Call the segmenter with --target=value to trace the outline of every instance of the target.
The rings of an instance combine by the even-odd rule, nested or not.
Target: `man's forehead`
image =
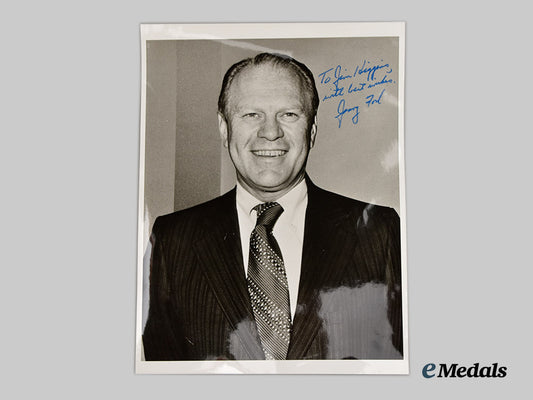
[[[301,85],[301,79],[299,75],[288,67],[284,66],[268,64],[262,64],[258,65],[251,65],[247,66],[234,77],[234,81],[232,87],[236,84],[249,84],[269,79],[274,80],[273,84],[279,83],[280,84],[286,84],[288,81],[294,85]]]
[[[237,102],[241,96],[245,97],[254,89],[263,89],[270,92],[282,94],[284,89],[288,89],[294,93],[298,101],[302,107],[307,103],[309,95],[305,89],[301,78],[298,74],[287,67],[269,64],[262,64],[260,65],[251,65],[246,67],[235,76],[233,81],[229,88],[228,95],[229,104]]]

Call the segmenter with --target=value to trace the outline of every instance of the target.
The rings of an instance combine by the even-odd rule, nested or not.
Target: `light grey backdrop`
[[[402,397],[442,399],[471,397],[487,399],[520,398],[529,392],[532,353],[530,313],[532,197],[531,184],[531,104],[532,82],[528,77],[532,60],[529,3],[520,1],[492,2],[447,1],[440,3],[395,0],[365,3],[342,0],[332,3],[272,1],[258,9],[245,0],[220,3],[163,1],[73,2],[53,0],[2,3],[1,123],[0,170],[2,185],[2,277],[0,281],[2,362],[2,398],[43,398],[66,399],[122,398],[135,399],[180,397],[215,398],[271,398],[271,388],[281,388],[293,398],[319,399],[336,397],[388,399]],[[285,21],[407,21],[406,134],[410,357],[412,374],[405,376],[134,376],[138,168],[140,88],[140,22],[266,22]],[[420,371],[427,362],[498,363],[509,367],[508,377],[500,380],[425,380]]]

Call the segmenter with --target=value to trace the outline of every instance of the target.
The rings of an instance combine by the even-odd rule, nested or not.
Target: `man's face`
[[[245,68],[234,80],[230,88],[226,110],[226,119],[219,114],[219,127],[224,146],[229,149],[229,154],[236,169],[238,182],[254,196],[263,201],[270,201],[278,199],[303,179],[307,157],[310,149],[313,145],[316,133],[316,123],[312,118],[310,103],[296,75],[288,70],[266,64]]]

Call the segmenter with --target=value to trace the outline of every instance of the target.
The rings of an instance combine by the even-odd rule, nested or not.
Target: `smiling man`
[[[276,200],[288,192],[304,179],[305,167],[310,148],[313,146],[316,133],[316,100],[313,101],[314,93],[305,90],[305,81],[295,71],[281,67],[275,63],[261,63],[261,59],[269,58],[266,54],[258,58],[258,66],[245,68],[241,67],[239,75],[227,79],[230,86],[222,97],[219,106],[219,126],[224,145],[229,148],[229,154],[236,169],[238,182],[250,193],[260,200],[266,202]]]
[[[319,100],[312,73],[305,65],[287,56],[267,53],[235,63],[225,74],[219,99],[218,123],[221,137],[235,167],[237,179],[236,188],[218,198],[192,208],[157,218],[151,235],[150,304],[143,340],[146,360],[303,359],[399,359],[403,357],[399,218],[394,210],[344,197],[318,188],[305,173],[305,166],[317,133],[316,116]]]

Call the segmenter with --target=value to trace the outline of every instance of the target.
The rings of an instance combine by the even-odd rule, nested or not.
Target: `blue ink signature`
[[[357,106],[349,108],[345,108],[345,100],[341,99],[339,102],[337,109],[338,114],[334,117],[338,120],[338,127],[341,128],[343,118],[346,114],[351,112],[355,112],[351,119],[353,124],[355,125],[358,123],[359,119],[359,107]]]
[[[366,99],[365,103],[369,106],[376,104],[382,104],[381,102],[383,94],[385,91],[385,89],[384,88],[376,99],[375,96],[373,94],[366,97]]]
[[[337,109],[337,113],[335,117],[338,122],[338,128],[342,128],[342,123],[345,118],[350,118],[354,126],[359,123],[359,119],[360,111],[365,103],[369,107],[382,104],[386,89],[391,84],[397,84],[390,76],[393,71],[392,67],[382,59],[378,62],[373,62],[363,58],[363,62],[353,67],[345,67],[339,64],[334,67],[329,68],[318,74],[318,83],[326,86],[327,94],[323,95],[322,102],[338,98]],[[353,100],[348,99],[349,106],[345,98],[349,97]]]

